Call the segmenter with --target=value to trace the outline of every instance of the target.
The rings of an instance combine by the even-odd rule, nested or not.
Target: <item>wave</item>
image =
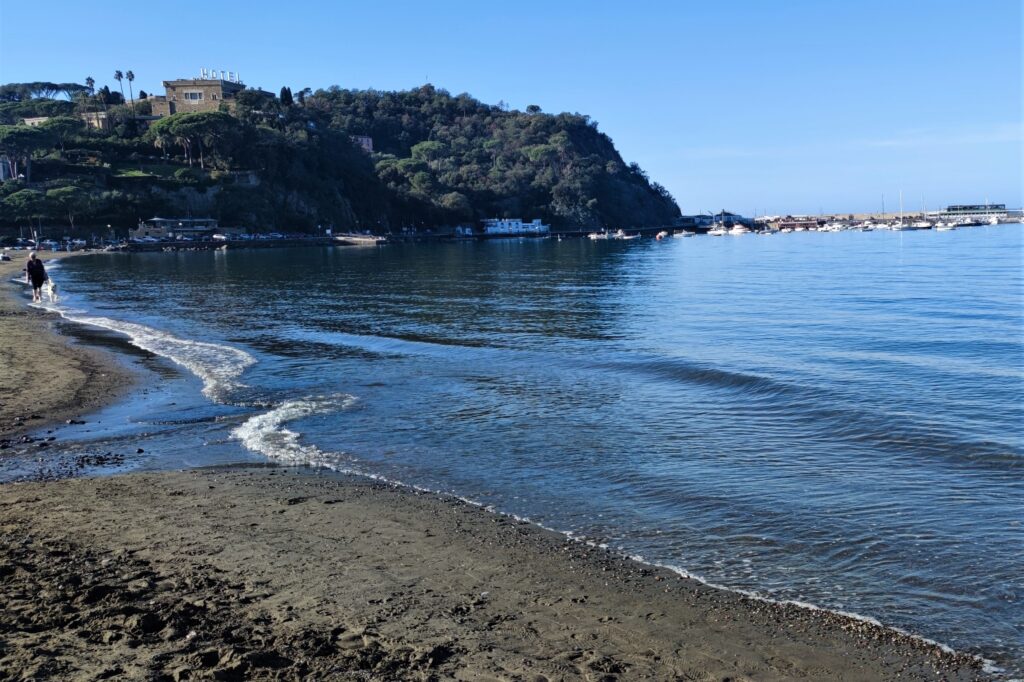
[[[313,445],[300,443],[300,434],[284,428],[285,424],[305,417],[347,409],[356,402],[356,397],[346,394],[337,394],[329,396],[319,396],[287,401],[267,412],[253,416],[231,432],[232,436],[240,441],[246,448],[283,464],[319,466],[333,468],[336,464],[332,456]]]
[[[796,385],[785,383],[763,376],[714,368],[676,359],[656,359],[640,361],[604,363],[607,369],[630,371],[661,379],[708,386],[713,388],[741,390],[747,396],[756,396],[770,399],[809,390]]]
[[[187,369],[203,381],[203,394],[215,402],[226,402],[227,396],[246,386],[238,380],[243,372],[257,362],[250,354],[240,349],[224,345],[181,338],[160,330],[140,324],[91,315],[59,305],[44,303],[32,306],[56,313],[69,322],[101,328],[127,336],[132,344],[142,349],[165,358]]]
[[[909,406],[882,404],[876,409],[867,409],[850,398],[825,389],[748,373],[715,368],[678,359],[645,359],[631,362],[606,362],[598,366],[614,371],[637,373],[663,381],[702,386],[724,392],[728,397],[721,405],[749,408],[748,419],[760,414],[788,428],[798,425],[809,435],[822,438],[840,440],[898,454],[926,457],[946,457],[961,463],[968,463],[1000,469],[1024,467],[1024,456],[1017,446],[1006,442],[966,438],[949,430],[946,426],[918,415],[902,414]]]
[[[286,423],[310,416],[343,410],[352,406],[358,399],[346,393],[327,396],[315,396],[285,402],[268,412],[251,417],[231,433],[249,450],[261,454],[279,463],[295,466],[311,466],[368,479],[393,486],[454,499],[487,511],[561,535],[571,541],[625,556],[639,563],[669,570],[681,576],[718,590],[739,594],[750,599],[767,603],[793,606],[805,610],[829,612],[899,634],[938,648],[948,653],[957,653],[954,649],[942,643],[881,622],[875,618],[847,611],[822,607],[803,601],[788,599],[776,599],[755,591],[731,587],[708,580],[677,565],[654,561],[639,555],[628,553],[624,548],[610,549],[606,543],[596,541],[570,531],[549,527],[528,517],[504,511],[478,501],[449,492],[414,484],[360,469],[349,461],[343,464],[338,453],[325,452],[315,445],[301,443],[301,434],[285,428]],[[987,673],[993,673],[1002,671],[990,660],[971,653]]]

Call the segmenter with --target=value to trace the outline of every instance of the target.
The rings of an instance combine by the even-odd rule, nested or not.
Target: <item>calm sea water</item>
[[[1021,225],[950,232],[802,234],[623,242],[509,241],[465,244],[97,256],[67,261],[59,270],[67,318],[128,334],[137,344],[190,370],[159,368],[166,380],[86,426],[63,430],[72,452],[114,449],[144,440],[146,453],[123,468],[153,468],[265,459],[326,465],[455,494],[721,585],[863,615],[993,660],[1008,671],[1024,672],[1024,291]],[[8,479],[19,471],[14,457],[0,471]]]

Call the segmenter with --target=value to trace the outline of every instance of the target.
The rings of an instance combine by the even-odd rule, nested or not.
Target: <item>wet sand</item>
[[[251,468],[212,469],[0,486],[0,668],[12,679],[152,679],[533,680],[970,680],[984,677],[969,660],[888,630],[832,614],[764,603],[702,585],[450,498],[305,469]]]
[[[77,418],[99,408],[126,393],[134,383],[133,374],[109,354],[77,344],[70,338],[54,333],[56,316],[28,307],[23,288],[10,281],[23,271],[27,252],[11,252],[12,262],[0,262],[0,443],[45,426]],[[43,253],[42,257],[45,262],[70,255]]]
[[[64,679],[619,680],[884,680],[968,680],[985,678],[974,661],[889,630],[829,613],[761,602],[699,584],[452,499],[309,470],[268,468],[215,469],[2,485],[0,498],[0,680]],[[83,416],[129,390],[134,376],[117,358],[53,333],[54,317],[26,307],[11,279],[23,265],[0,262],[0,442],[44,425]]]

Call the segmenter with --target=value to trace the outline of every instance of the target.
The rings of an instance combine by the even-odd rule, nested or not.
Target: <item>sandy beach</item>
[[[454,499],[311,469],[225,467],[173,472],[0,485],[0,680],[132,679],[547,680],[969,680],[985,678],[975,660],[890,630],[836,614],[755,600],[707,586]],[[128,389],[133,377],[116,359],[53,334],[51,317],[25,307],[8,281],[22,265],[1,263],[0,438],[7,439],[61,420],[82,416]]]
[[[0,263],[0,404],[0,444],[29,431],[87,414],[128,391],[133,384],[132,374],[108,354],[75,343],[69,338],[53,333],[55,316],[29,308],[20,288],[10,280],[21,275],[28,252],[10,252],[13,261]],[[44,253],[41,257],[45,263],[75,254]]]
[[[9,485],[0,488],[0,598],[6,606],[0,619],[0,667],[10,679],[369,679],[561,680],[974,679],[980,675],[965,659],[884,629],[831,614],[759,602],[705,586],[455,500],[370,482],[324,475],[308,469],[228,468]]]

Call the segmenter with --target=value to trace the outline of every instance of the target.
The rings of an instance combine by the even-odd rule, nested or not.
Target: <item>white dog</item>
[[[56,304],[60,300],[57,289],[57,286],[51,277],[44,282],[44,292],[51,304]]]

